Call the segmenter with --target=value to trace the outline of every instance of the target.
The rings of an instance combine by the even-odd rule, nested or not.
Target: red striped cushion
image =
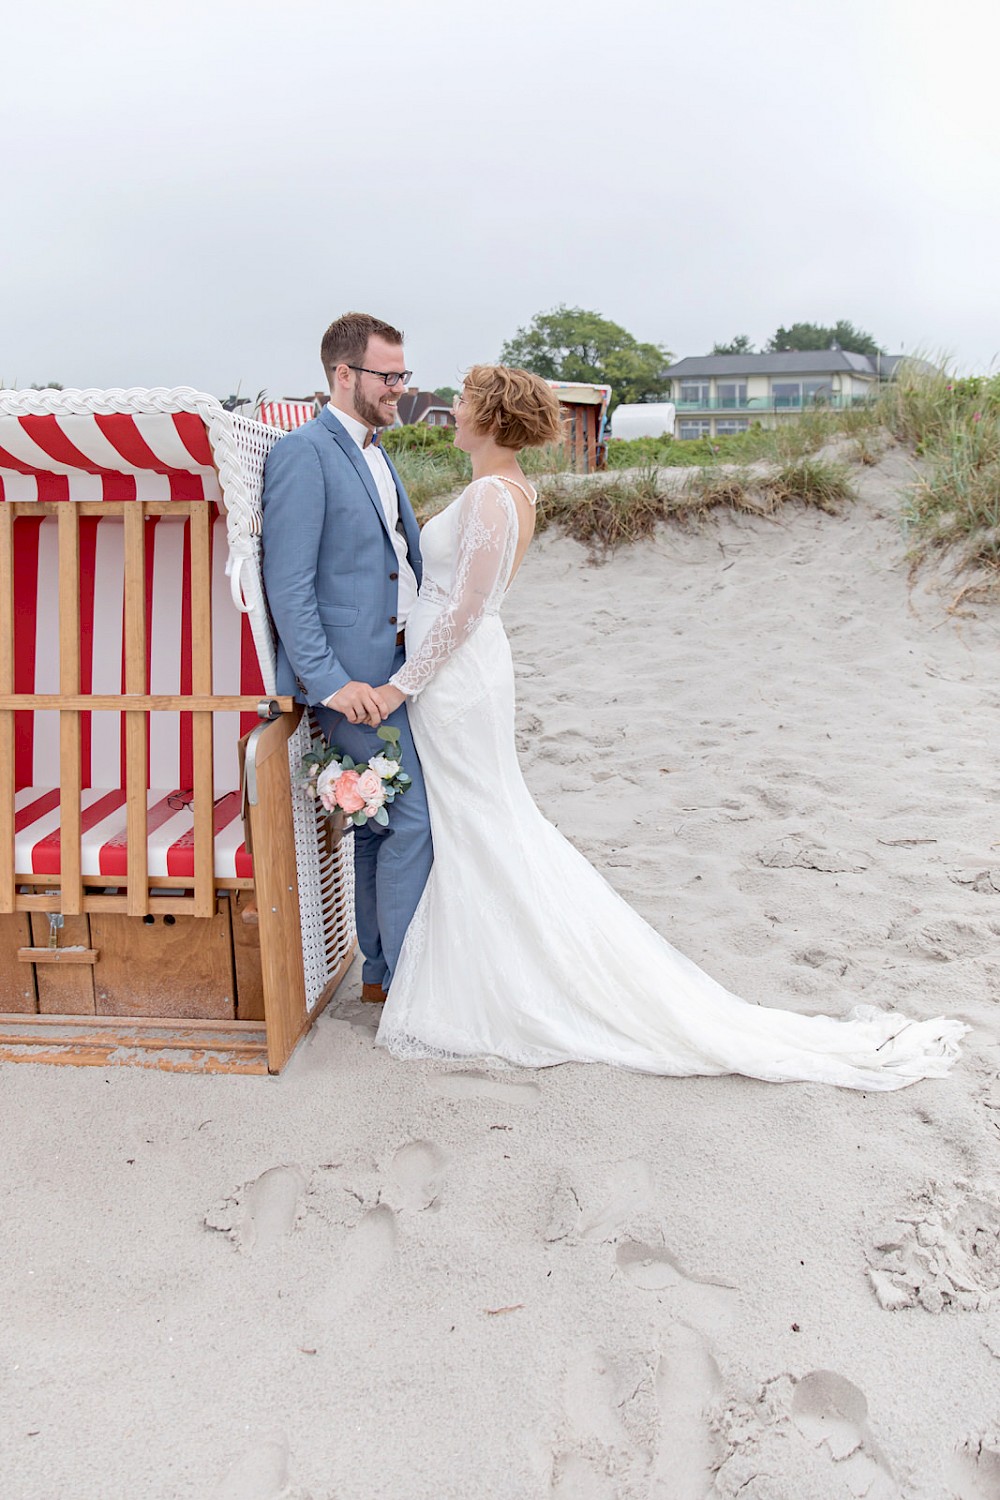
[[[147,793],[148,874],[173,877],[189,885],[194,879],[194,840],[190,790],[153,789]],[[82,870],[84,877],[124,878],[127,874],[126,801],[123,790],[93,788],[82,793]],[[15,867],[18,878],[34,874],[55,875],[60,874],[59,814],[59,789],[34,786],[17,792],[15,823]],[[215,811],[215,878],[252,878],[252,861],[245,843],[239,792],[220,794],[217,787]]]

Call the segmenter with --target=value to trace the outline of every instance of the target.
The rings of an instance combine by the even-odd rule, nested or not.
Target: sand
[[[857,470],[861,500],[840,517],[791,511],[776,522],[724,517],[688,534],[673,529],[597,568],[565,537],[541,537],[516,584],[506,615],[520,669],[520,737],[526,774],[543,809],[671,941],[748,999],[838,1015],[859,1001],[963,1018],[972,1028],[953,1076],[888,1095],[727,1079],[666,1080],[575,1065],[531,1073],[394,1061],[372,1046],[377,1010],[360,1004],[358,966],[279,1080],[162,1075],[148,1070],[7,1066],[2,1073],[0,1460],[3,1500],[664,1500],[1000,1496],[1000,817],[996,798],[999,610],[981,604],[955,616],[928,577],[911,590],[898,512],[909,463],[896,448],[873,470]]]

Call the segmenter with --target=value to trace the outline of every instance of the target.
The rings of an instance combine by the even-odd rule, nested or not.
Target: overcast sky
[[[988,370],[1000,352],[1000,180],[995,71],[1000,49],[1000,6],[989,0],[504,0],[353,0],[76,0],[0,0],[3,235],[0,239],[0,384],[191,385],[216,393],[296,395],[323,385],[317,350],[324,327],[343,310],[369,310],[406,330],[406,355],[421,386],[455,384],[469,363],[497,358],[503,340],[558,302],[592,309],[682,357],[744,331],[759,345],[783,322],[853,320],[888,348],[948,353],[961,370]]]

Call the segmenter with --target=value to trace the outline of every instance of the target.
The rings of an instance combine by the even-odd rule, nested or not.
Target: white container
[[[644,437],[674,436],[676,408],[673,402],[661,403],[622,404],[615,409],[611,421],[611,436],[616,439],[630,439]]]

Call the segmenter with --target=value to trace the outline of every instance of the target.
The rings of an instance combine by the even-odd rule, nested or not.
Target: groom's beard
[[[373,428],[384,427],[392,424],[394,417],[395,405],[392,414],[388,414],[381,408],[380,404],[368,400],[360,388],[361,384],[359,375],[355,375],[355,382],[352,394],[354,407],[358,420]]]

